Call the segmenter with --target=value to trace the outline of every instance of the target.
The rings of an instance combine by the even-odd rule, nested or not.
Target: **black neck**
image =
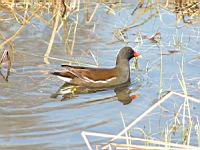
[[[126,59],[117,59],[116,64],[116,68],[118,71],[120,75],[120,78],[122,78],[122,80],[126,80],[127,82],[130,81],[130,70],[129,61]]]
[[[126,58],[117,57],[116,63],[116,67],[127,67],[125,66],[129,67],[129,60]]]

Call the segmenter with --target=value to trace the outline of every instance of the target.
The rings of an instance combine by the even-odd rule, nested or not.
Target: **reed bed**
[[[32,0],[0,0],[0,13],[5,14],[0,17],[0,21],[2,22],[7,20],[11,20],[19,24],[20,26],[16,33],[11,36],[7,38],[4,38],[2,33],[0,33],[2,43],[1,41],[0,46],[0,50],[3,50],[6,46],[11,45],[16,38],[21,35],[21,34],[28,25],[31,25],[31,20],[36,20],[46,25],[47,27],[52,29],[52,33],[45,53],[44,54],[44,61],[47,65],[49,62],[50,55],[55,38],[56,35],[62,36],[60,38],[65,47],[66,55],[72,55],[73,51],[76,41],[76,37],[77,29],[79,22],[79,17],[84,11],[85,19],[86,23],[90,23],[95,15],[100,5],[106,5],[111,11],[112,9],[109,3],[116,3],[120,5],[121,1],[115,0],[110,1],[107,5],[107,1],[103,0],[92,1],[86,0],[47,0],[43,1],[37,0],[38,1]],[[12,48],[8,53],[13,56],[14,51]],[[84,4],[83,10],[80,10],[80,4]],[[96,5],[95,8],[91,7],[92,3]],[[73,20],[68,18],[73,15]],[[48,15],[50,19],[46,19]]]
[[[1,49],[7,44],[12,41],[14,41],[16,37],[20,35],[26,27],[30,24],[32,19],[36,19],[41,22],[45,24],[46,24],[47,27],[52,28],[52,34],[49,41],[48,47],[44,55],[44,61],[45,63],[49,63],[48,59],[54,42],[55,36],[57,34],[61,31],[59,31],[62,27],[64,28],[63,24],[66,22],[68,16],[73,13],[79,11],[79,9],[80,1],[73,1],[65,3],[65,1],[58,1],[54,0],[50,1],[33,1],[29,0],[23,1],[16,1],[12,0],[14,1],[1,1],[0,6],[1,7],[3,12],[1,13],[6,13],[7,17],[5,19],[9,18],[9,17],[14,20],[19,24],[21,25],[21,26],[15,34],[7,39],[4,40],[0,45],[0,49]],[[72,51],[75,42],[75,38],[74,37],[72,44],[68,47],[67,51]],[[51,17],[52,18],[48,20],[44,18],[47,16],[47,15]],[[68,39],[64,39],[65,43],[69,43]],[[76,31],[77,26],[75,24],[74,31]],[[65,33],[65,38],[67,38],[66,33],[67,35],[67,32],[63,32]],[[3,17],[1,20],[4,21]],[[70,44],[66,44],[64,45],[68,45]],[[75,21],[78,22],[78,20]]]
[[[138,149],[136,150],[151,149],[168,149],[172,150],[179,149],[199,149],[200,145],[200,137],[199,114],[196,115],[192,110],[193,105],[199,107],[200,101],[199,99],[189,96],[186,82],[184,76],[184,61],[182,56],[182,62],[178,64],[179,68],[179,72],[178,81],[182,90],[182,94],[174,91],[169,92],[163,96],[163,67],[163,55],[164,55],[162,50],[164,46],[160,40],[160,33],[157,33],[149,37],[140,33],[139,35],[141,44],[143,43],[143,39],[146,39],[157,45],[160,49],[160,81],[159,100],[139,116],[126,126],[122,116],[122,121],[124,125],[124,129],[116,135],[94,132],[83,131],[82,134],[84,140],[89,150],[110,149],[108,150],[116,149],[131,150]],[[200,12],[199,1],[165,1],[161,3],[160,1],[149,1],[148,6],[146,6],[143,12],[136,16],[138,18],[127,26],[116,31],[117,39],[126,43],[127,41],[124,34],[133,28],[139,27],[146,23],[153,18],[160,15],[160,10],[154,7],[157,6],[161,8],[169,11],[176,14],[177,24],[182,20],[186,24],[190,25],[198,23],[199,19]],[[182,101],[177,108],[173,110],[174,115],[170,116],[169,120],[173,120],[172,122],[168,121],[159,133],[149,131],[145,131],[141,128],[139,129],[142,133],[143,136],[138,137],[131,134],[135,128],[137,128],[144,122],[151,118],[155,117],[161,113],[166,111],[168,112],[172,111],[165,108],[162,104],[170,102],[172,98],[175,106],[177,97],[181,98]],[[176,39],[174,36],[174,46],[177,46],[177,49],[181,50],[182,39]],[[96,145],[92,144],[89,139],[93,139],[94,141],[99,138],[106,142]],[[142,16],[149,11],[151,11],[150,15],[139,23],[138,22]],[[144,3],[140,3],[136,9],[143,7]],[[180,136],[173,139],[172,136],[179,134]],[[158,109],[162,109],[159,113],[153,112]],[[133,16],[137,10],[134,10],[132,13]],[[190,18],[187,21],[185,18],[186,16]],[[159,135],[159,138],[154,136],[155,135]],[[153,125],[149,128],[155,128]],[[152,7],[156,9],[152,11]],[[160,5],[156,5],[155,5],[156,2]],[[172,97],[176,96],[176,98]],[[193,143],[195,140],[195,144]]]
[[[98,149],[128,149],[126,150],[135,149],[199,149],[200,143],[200,129],[199,118],[191,113],[191,108],[190,103],[200,104],[200,100],[196,98],[189,96],[183,71],[184,66],[182,62],[179,66],[179,70],[180,74],[179,78],[179,82],[181,86],[182,93],[171,91],[163,96],[163,72],[162,57],[163,55],[162,46],[160,42],[160,33],[156,33],[150,37],[140,33],[135,35],[141,38],[141,44],[145,38],[160,47],[160,88],[158,101],[135,119],[127,126],[122,116],[122,120],[125,128],[117,135],[113,135],[102,133],[82,131],[82,135],[89,150],[95,149],[94,148]],[[47,27],[53,29],[49,39],[48,46],[44,54],[43,59],[46,64],[50,63],[49,59],[60,59],[51,57],[50,56],[56,35],[62,35],[60,39],[65,46],[66,55],[73,55],[73,50],[76,44],[76,35],[80,17],[80,13],[84,11],[84,18],[86,23],[91,23],[95,15],[101,4],[106,6],[110,12],[114,12],[113,5],[117,3],[120,9],[122,0],[114,0],[108,1],[104,0],[100,0],[93,2],[89,0],[47,0],[43,1],[37,0],[0,0],[0,13],[5,14],[0,17],[0,22],[7,20],[12,20],[20,26],[14,34],[7,38],[0,32],[0,50],[4,52],[0,61],[0,67],[7,62],[8,70],[8,75],[12,64],[15,50],[14,41],[24,30],[31,22],[34,19],[46,25]],[[123,28],[117,30],[112,34],[121,42],[128,43],[124,33],[134,28],[141,26],[150,20],[160,15],[160,8],[176,14],[177,22],[183,21],[187,24],[193,24],[198,23],[200,14],[199,2],[195,0],[164,0],[166,1],[153,0],[147,1],[141,0],[136,8],[131,12],[134,16],[138,8],[143,8],[143,11],[138,15],[136,15],[136,19],[128,25]],[[133,128],[157,109],[167,110],[161,105],[166,102],[174,96],[182,97],[182,102],[174,116],[170,116],[174,123],[167,124],[161,132],[164,140],[157,139],[152,136],[145,136],[142,138],[135,137],[130,135],[131,129]],[[93,137],[100,137],[110,139],[105,143],[93,146],[89,140],[88,136]],[[179,133],[181,133],[182,143],[175,142],[171,140],[171,136],[176,132],[176,129],[179,129]],[[198,146],[190,144],[191,134],[192,136],[194,129],[197,136]],[[142,19],[142,21],[138,22],[143,16],[151,11],[149,16],[145,19]],[[140,129],[144,136],[146,134],[144,130]],[[73,16],[73,20],[69,20],[69,16]],[[95,7],[90,7],[91,2]],[[51,19],[45,19],[47,15]],[[186,19],[185,16],[189,16],[189,19]],[[116,142],[121,139],[123,141]]]
[[[9,37],[5,38],[1,32],[0,35],[1,42],[0,45],[0,50],[3,50],[5,46],[12,45],[12,49],[9,49],[9,55],[13,58],[14,49],[13,42],[24,30],[27,26],[31,24],[31,20],[36,20],[45,24],[47,27],[52,29],[52,33],[45,53],[44,54],[44,62],[48,64],[49,62],[49,58],[56,35],[62,35],[61,40],[65,46],[66,55],[72,55],[73,51],[76,41],[76,36],[77,28],[79,23],[79,19],[80,13],[84,12],[84,17],[86,22],[90,23],[94,17],[101,4],[108,8],[110,12],[114,12],[113,6],[117,4],[118,8],[120,8],[122,4],[122,0],[112,0],[108,1],[104,0],[91,1],[87,0],[47,0],[43,1],[25,0],[0,0],[0,12],[5,15],[0,17],[1,22],[8,20],[12,20],[19,24],[20,26],[16,32],[16,33]],[[132,11],[132,16],[136,10],[141,7],[146,7],[145,11],[141,12],[134,21],[124,28],[117,31],[114,34],[117,39],[121,39],[125,42],[127,41],[123,36],[124,32],[128,31],[129,29],[134,28],[140,26],[144,24],[159,14],[158,10],[151,14],[147,19],[137,25],[136,23],[142,16],[150,11],[154,6],[159,4],[162,7],[177,14],[177,20],[183,19],[187,23],[195,23],[199,21],[199,19],[195,19],[196,16],[199,16],[200,12],[199,6],[199,2],[195,0],[164,0],[162,1],[158,0],[154,0],[148,1],[140,0],[138,6]],[[185,20],[185,15],[191,16],[189,20]],[[74,19],[72,21],[68,18],[72,15]],[[85,5],[80,8],[84,10],[83,11],[79,9],[81,4]],[[50,19],[46,19],[46,15],[50,17]],[[90,7],[93,3],[95,6]],[[144,6],[147,5],[148,7]]]
[[[116,135],[104,134],[106,133],[91,132],[83,131],[82,134],[84,140],[87,145],[88,149],[90,150],[97,149],[95,150],[104,149],[110,149],[108,150],[117,149],[131,150],[136,149],[167,149],[171,150],[180,149],[196,150],[199,149],[200,144],[196,146],[192,145],[190,145],[190,138],[189,136],[184,140],[189,140],[188,142],[182,144],[178,143],[172,142],[167,138],[172,135],[171,134],[176,134],[175,131],[172,133],[172,131],[174,128],[178,128],[178,124],[173,124],[173,127],[172,126],[170,130],[166,125],[165,129],[169,131],[165,131],[164,137],[165,141],[161,141],[153,137],[144,138],[140,138],[132,136],[127,136],[131,128],[132,130],[134,126],[139,125],[142,120],[148,119],[147,118],[154,110],[159,108],[162,104],[163,103],[169,100],[173,96],[177,96],[182,98],[184,104],[179,107],[181,108],[176,112],[180,118],[181,115],[182,122],[181,121],[178,123],[182,124],[181,128],[183,129],[187,128],[184,126],[186,120],[190,122],[193,125],[192,128],[196,128],[197,139],[199,141],[200,126],[198,120],[200,119],[196,116],[194,116],[186,114],[184,110],[183,110],[183,114],[179,113],[180,109],[184,109],[185,109],[185,102],[192,102],[198,105],[200,104],[200,100],[190,96],[172,91],[171,91],[164,96],[160,99],[153,105],[135,119],[127,126],[120,132]],[[108,142],[100,145],[94,146],[89,142],[88,137],[100,137],[102,138],[109,139]],[[172,119],[176,120],[178,116],[176,116]],[[120,143],[117,143],[118,140],[120,140]],[[197,119],[197,122],[193,121]],[[190,108],[186,107],[188,108],[187,109],[192,109]],[[190,135],[188,132],[187,135]]]

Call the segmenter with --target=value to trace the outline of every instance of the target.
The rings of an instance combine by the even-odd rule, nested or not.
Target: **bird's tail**
[[[59,71],[52,71],[54,72],[49,72],[50,74],[59,76],[60,74],[61,76],[61,72]]]

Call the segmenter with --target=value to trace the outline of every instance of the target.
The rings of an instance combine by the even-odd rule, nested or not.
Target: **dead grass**
[[[163,53],[164,43],[155,41],[155,43],[160,49],[160,79],[159,100],[139,116],[126,126],[123,117],[122,118],[124,129],[116,135],[95,132],[91,132],[83,131],[82,135],[89,150],[96,149],[110,149],[108,150],[117,149],[131,150],[136,149],[168,149],[172,150],[177,149],[199,149],[200,143],[199,134],[200,130],[199,121],[199,116],[195,114],[191,105],[192,104],[198,108],[200,103],[199,99],[189,96],[187,84],[185,80],[184,73],[184,56],[182,56],[182,62],[178,63],[179,69],[179,75],[177,76],[182,92],[180,93],[173,91],[168,92],[167,94],[163,96],[163,85],[165,84],[163,81],[163,70],[165,69],[163,65]],[[169,7],[181,8],[180,12],[181,16],[177,16],[177,25],[181,20],[186,24],[191,25],[197,23],[195,17],[199,18],[199,2],[195,1],[186,1],[190,4],[187,3],[187,9],[186,6],[185,1],[164,1],[164,3],[160,3],[157,5],[155,5],[156,1],[148,1],[150,5],[140,9],[143,9],[143,13],[139,13],[137,16],[137,11],[134,10],[133,16],[134,14],[138,18],[127,26],[115,32],[115,35],[118,40],[126,43],[128,41],[124,37],[124,33],[129,31],[133,28],[139,27],[146,23],[153,18],[161,15],[159,10],[157,6],[162,9],[166,9],[176,14],[178,13],[175,11],[171,11]],[[176,103],[178,98],[183,101],[176,107],[168,120],[166,120],[166,123],[159,132],[160,133],[151,132],[151,128],[155,128],[155,126],[150,126],[150,130],[146,131],[142,128],[138,128],[137,126],[142,126],[144,121],[147,125],[147,120],[154,117],[156,118],[158,114],[159,115],[172,112],[173,111],[162,106],[166,103],[170,103],[171,100],[173,100],[173,105],[177,105]],[[173,45],[177,51],[182,51],[185,43],[183,43],[182,39],[182,35],[180,38],[175,32],[173,39]],[[97,146],[92,145],[89,139],[96,139],[98,137],[105,140],[107,142],[96,145]],[[143,137],[139,138],[134,136],[134,134],[130,135],[136,128],[142,132]],[[148,37],[138,32],[138,37],[140,37],[140,44],[143,44],[144,39],[151,41]],[[150,11],[152,12],[144,19],[140,19],[145,14]],[[189,12],[189,10],[195,8],[192,14],[184,12]],[[184,20],[185,16],[189,17],[189,21]],[[174,139],[174,135],[180,135]],[[155,135],[159,136],[159,138],[155,138]],[[159,109],[162,111],[154,112]],[[164,121],[161,117],[160,121]],[[141,22],[137,23],[139,19]],[[193,145],[194,140],[196,144]],[[177,98],[173,98],[175,95]]]
[[[199,149],[199,148],[200,147],[191,145],[187,142],[183,144],[179,144],[169,141],[166,138],[166,141],[162,141],[154,139],[153,137],[145,139],[146,138],[138,138],[130,136],[127,136],[128,131],[138,124],[143,120],[147,119],[147,118],[154,110],[159,108],[162,104],[163,103],[167,101],[173,96],[177,96],[183,98],[183,100],[184,104],[186,99],[188,102],[192,102],[197,104],[195,105],[200,105],[200,100],[183,94],[171,91],[172,92],[170,92],[164,96],[139,116],[135,119],[127,126],[120,132],[116,135],[104,134],[105,133],[89,132],[84,131],[83,130],[82,135],[86,143],[89,150],[93,149],[88,139],[88,136],[106,138],[106,139],[110,139],[108,143],[104,144],[95,149],[107,149],[111,150],[116,148],[117,149],[168,149],[172,150],[177,149],[188,149],[192,150]],[[180,117],[184,120],[187,118],[187,120],[194,120],[194,118],[192,118],[197,116],[188,116],[183,110],[183,115],[179,112],[177,112],[180,120]],[[196,129],[196,134],[199,135],[199,129],[200,127],[198,122],[192,122],[194,128],[194,125],[197,130]],[[117,140],[131,141],[129,143],[125,142],[123,142],[127,144],[121,144],[117,143]],[[168,135],[173,133],[168,131],[169,132],[165,132],[165,138],[169,137],[170,136]],[[182,124],[182,128],[182,129],[186,128],[184,126],[185,122],[183,121],[182,123],[180,122],[178,123]],[[185,106],[181,107],[183,106],[181,105],[180,109],[184,109]],[[185,139],[189,140],[189,136]],[[173,119],[176,120],[177,116]],[[189,135],[190,137],[190,134],[186,134]],[[175,128],[175,126],[172,127]]]
[[[127,126],[123,120],[124,129],[118,135],[114,135],[83,131],[82,135],[89,149],[92,150],[92,146],[88,139],[89,136],[108,138],[108,142],[96,147],[96,149],[151,149],[199,149],[199,147],[190,144],[190,140],[192,133],[192,129],[195,129],[198,142],[200,146],[200,128],[198,116],[194,116],[190,111],[191,111],[190,103],[196,103],[196,105],[200,105],[200,100],[189,96],[187,89],[186,82],[184,78],[184,67],[183,63],[179,64],[179,70],[180,74],[178,79],[183,92],[179,93],[172,91],[163,96],[162,97],[163,89],[162,90],[163,83],[163,70],[162,59],[163,53],[161,45],[160,51],[160,83],[159,100],[134,120]],[[73,55],[73,50],[76,44],[76,35],[79,22],[80,4],[80,0],[67,1],[49,0],[45,1],[23,0],[24,1],[16,0],[0,0],[0,13],[5,13],[7,17],[0,17],[0,21],[2,22],[6,20],[12,20],[19,24],[20,26],[16,33],[6,39],[2,33],[0,33],[1,38],[0,49],[5,50],[5,46],[8,45],[11,49],[7,51],[7,49],[3,56],[8,56],[10,50],[9,57],[11,63],[13,59],[14,47],[13,42],[24,30],[31,22],[33,18],[43,23],[48,27],[52,29],[52,33],[48,43],[48,47],[44,55],[44,62],[48,64],[50,59],[55,59],[60,60],[59,58],[55,58],[50,56],[56,35],[60,34],[62,28],[64,32],[63,37],[61,38],[65,46],[66,55]],[[164,9],[176,14],[177,22],[183,21],[187,24],[194,24],[199,22],[199,2],[193,0],[186,4],[185,1],[178,0],[156,1],[148,1],[148,5],[144,5],[145,1],[141,0],[140,4],[135,9],[132,14],[136,16],[135,20],[125,27],[116,31],[114,35],[117,39],[123,41],[124,43],[128,43],[123,34],[131,29],[142,26],[150,20],[160,15],[160,9]],[[161,105],[174,95],[181,97],[183,101],[172,118],[173,122],[172,124],[167,124],[163,131],[164,141],[146,136],[146,138],[138,138],[130,136],[130,129],[139,123],[155,110],[161,107]],[[119,2],[119,6],[122,1],[112,1],[108,5],[106,0],[102,0],[95,3],[95,7],[91,8],[89,0],[84,0],[84,6],[85,20],[87,23],[91,23],[101,3],[108,9],[109,13],[114,13],[114,4]],[[172,134],[177,131],[178,127],[182,132],[182,144],[175,143],[171,141]],[[140,37],[142,44],[142,40],[146,39],[160,46],[161,44],[155,38],[158,34],[149,37],[144,34],[138,33],[136,36]],[[182,40],[174,38],[174,45],[181,49]],[[70,15],[74,15],[74,19],[70,24],[68,19]],[[145,14],[151,12],[149,16],[145,19],[141,19]],[[45,19],[44,14],[47,14],[51,16],[50,20]],[[116,142],[120,139],[124,140],[124,144]],[[136,14],[137,9],[142,9],[139,14]],[[185,16],[189,16],[189,20],[185,20]],[[91,54],[93,57],[96,63],[95,55]],[[2,58],[0,64],[3,62],[3,57]],[[140,130],[145,134],[142,129]],[[139,23],[138,20],[142,20]],[[66,61],[65,59],[60,61]]]
[[[104,5],[113,11],[109,3],[118,4],[122,1],[115,0],[110,2],[102,0],[98,0],[93,2],[88,0],[82,0],[84,1],[78,0],[48,0],[44,1],[24,0],[0,0],[0,13],[6,14],[6,17],[0,17],[1,22],[8,20],[12,20],[14,22],[18,23],[21,27],[17,30],[15,34],[6,39],[2,39],[3,43],[0,43],[0,49],[4,49],[4,47],[8,45],[12,42],[18,37],[19,37],[26,27],[32,23],[30,22],[34,19],[44,24],[48,27],[52,29],[52,33],[48,43],[48,47],[44,55],[44,62],[48,64],[49,62],[52,47],[54,43],[55,37],[61,35],[61,39],[65,47],[66,55],[72,55],[76,42],[76,36],[77,30],[79,23],[79,16],[82,12],[80,9],[80,3],[84,3],[85,22],[89,24],[93,19],[100,5]],[[69,21],[70,16],[74,17],[73,22]],[[44,16],[51,16],[51,19],[47,20]],[[90,5],[94,3],[96,5],[94,8]]]

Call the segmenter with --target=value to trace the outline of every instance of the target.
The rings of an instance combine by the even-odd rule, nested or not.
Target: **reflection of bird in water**
[[[96,92],[108,90],[108,88],[88,88],[81,86],[77,86],[71,85],[67,83],[64,83],[55,93],[51,95],[51,98],[57,98],[58,96],[62,96],[61,101],[64,100],[70,99],[79,95],[80,94],[94,93]],[[130,83],[126,83],[126,84],[121,85],[114,88],[114,92],[117,94],[113,97],[112,98],[116,97],[118,101],[122,102],[125,106],[126,105],[132,102],[132,100],[136,99],[139,95],[137,94],[132,95],[132,93],[133,93],[138,90],[141,86],[142,85],[138,85],[133,88],[135,89],[129,89]],[[102,99],[102,101],[104,100],[106,99]]]
[[[118,100],[118,101],[122,102],[125,106],[126,105],[130,103],[139,96],[139,94],[131,95],[133,92],[134,91],[139,90],[137,89],[141,87],[139,86],[134,88],[137,88],[133,90],[130,90],[127,85],[125,86],[126,85],[122,86],[121,86],[114,89],[115,94],[116,92],[116,96]]]
[[[52,72],[51,74],[55,75],[66,82],[65,84],[61,86],[59,90],[54,94],[50,97],[52,97],[56,98],[58,95],[62,95],[62,100],[71,98],[79,94],[86,93],[93,93],[99,91],[105,90],[109,88],[113,88],[119,100],[125,104],[127,104],[131,102],[131,98],[129,95],[130,93],[128,88],[127,87],[128,84],[130,84],[130,70],[129,61],[133,58],[137,58],[140,54],[136,52],[130,47],[123,47],[119,52],[117,56],[116,65],[114,68],[95,68],[76,66],[63,65],[61,66],[65,69],[58,71]]]

